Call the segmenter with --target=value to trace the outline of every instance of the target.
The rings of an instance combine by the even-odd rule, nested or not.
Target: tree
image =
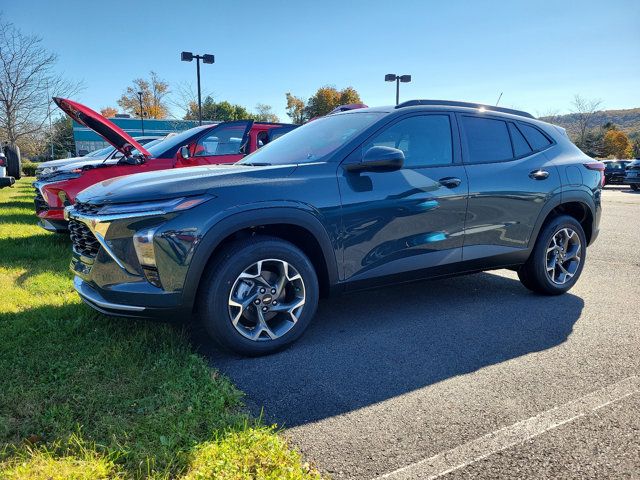
[[[631,155],[627,158],[640,158],[640,136],[633,141],[631,151]]]
[[[52,109],[51,97],[56,96],[68,97],[80,90],[80,85],[66,80],[54,71],[58,57],[44,48],[40,37],[33,35],[25,35],[12,24],[4,21],[0,15],[0,134],[12,144],[20,144],[21,139],[44,138],[43,132]]]
[[[116,108],[112,107],[106,107],[102,109],[101,108],[100,114],[105,117],[108,118],[113,118],[118,112]]]
[[[143,115],[149,118],[159,119],[166,118],[168,113],[168,108],[164,100],[167,94],[170,92],[168,83],[160,79],[156,73],[151,70],[149,81],[141,78],[133,80],[133,85],[128,87],[117,102],[120,107],[125,111],[139,118]],[[142,104],[143,112],[140,112],[140,100],[137,92],[142,92]]]
[[[212,96],[208,95],[202,103],[202,116],[203,120],[230,121],[253,118],[247,109],[239,105],[234,105],[227,101],[215,102]],[[198,105],[196,101],[191,101],[188,106],[188,110],[184,117],[187,120],[198,120]]]
[[[609,128],[604,135],[604,152],[606,156],[611,156],[618,159],[627,158],[632,154],[631,148],[631,144],[626,134],[623,132],[614,128]]]
[[[65,158],[69,152],[75,152],[75,144],[73,135],[72,120],[68,116],[58,117],[52,124],[52,127],[49,138],[48,144],[53,146],[53,158]]]
[[[305,110],[305,104],[304,100],[291,94],[292,93],[288,92],[286,94],[287,107],[286,108],[287,114],[291,119],[294,124],[302,124],[307,120]]]
[[[279,117],[272,111],[272,107],[266,104],[258,103],[256,106],[256,112],[253,116],[254,120],[262,122],[271,122],[276,123],[280,122]]]
[[[351,86],[339,91],[334,86],[325,86],[318,89],[316,93],[308,101],[305,109],[307,118],[312,118],[326,115],[335,108],[340,105],[352,103],[361,103],[360,95]]]
[[[586,99],[577,94],[576,94],[572,102],[573,112],[576,116],[578,127],[578,137],[576,143],[581,148],[585,141],[586,136],[592,116],[597,110],[601,103],[601,100],[597,99]]]
[[[587,132],[583,141],[579,146],[577,140],[575,143],[587,155],[594,158],[602,158],[606,157],[604,142],[604,129],[595,129]]]

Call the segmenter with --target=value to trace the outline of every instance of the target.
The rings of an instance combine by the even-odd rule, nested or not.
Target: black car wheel
[[[564,215],[553,218],[544,226],[540,232],[533,250],[528,260],[518,271],[519,278],[525,287],[535,292],[548,295],[558,295],[566,292],[576,283],[583,269],[586,257],[586,238],[582,227],[578,221],[572,217]]]
[[[257,236],[249,239],[237,241],[226,248],[214,259],[204,277],[200,292],[198,308],[200,318],[209,335],[223,347],[244,355],[256,356],[272,353],[286,347],[301,336],[315,314],[319,296],[319,288],[317,276],[312,264],[305,254],[293,244],[274,237]]]
[[[640,190],[640,184],[630,184],[630,186],[633,191],[637,191]]]
[[[21,178],[22,173],[21,170],[21,161],[20,154],[18,149],[8,145],[4,147],[4,151],[7,163],[7,175],[13,177],[17,180]]]

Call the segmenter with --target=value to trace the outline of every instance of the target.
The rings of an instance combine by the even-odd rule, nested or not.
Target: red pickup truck
[[[67,222],[63,219],[64,207],[73,204],[78,193],[91,185],[113,177],[156,170],[213,164],[234,163],[263,145],[297,127],[297,125],[259,122],[245,120],[204,125],[184,131],[146,149],[120,128],[90,108],[70,100],[59,98],[53,98],[57,105],[68,115],[79,123],[93,130],[124,155],[116,162],[90,162],[79,167],[75,163],[57,170],[53,174],[43,177],[34,183],[36,215],[40,218],[40,225],[48,231],[63,232],[67,230]]]

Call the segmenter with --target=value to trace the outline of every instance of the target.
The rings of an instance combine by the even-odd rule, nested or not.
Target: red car
[[[81,104],[63,98],[53,98],[57,105],[75,121],[93,130],[124,155],[118,162],[88,162],[79,167],[75,163],[35,182],[35,208],[42,227],[49,231],[64,232],[68,227],[63,215],[64,207],[73,204],[78,193],[91,185],[110,178],[137,173],[165,169],[213,164],[234,163],[268,142],[297,127],[289,124],[254,122],[252,119],[199,126],[180,133],[146,149],[120,128],[96,112]]]

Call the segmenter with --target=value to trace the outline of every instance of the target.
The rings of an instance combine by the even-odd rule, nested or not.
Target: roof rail
[[[436,100],[419,99],[415,100],[411,100],[401,103],[395,107],[396,109],[405,107],[421,105],[448,106],[454,106],[481,109],[500,112],[531,118],[535,118],[530,113],[518,110],[469,102],[442,100]]]

